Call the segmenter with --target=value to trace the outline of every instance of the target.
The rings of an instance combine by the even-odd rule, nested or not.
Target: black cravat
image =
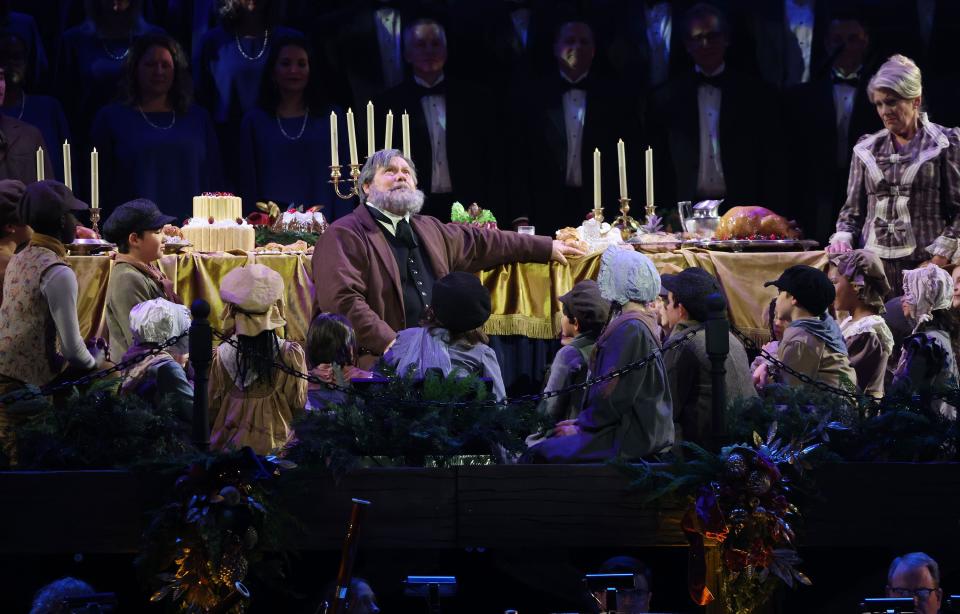
[[[445,96],[446,92],[446,81],[445,79],[431,87],[426,87],[415,81],[414,84],[418,97],[433,96]]]
[[[840,76],[839,74],[833,72],[832,80],[833,84],[840,84],[849,85],[856,88],[859,84],[859,75]]]
[[[698,71],[697,74],[698,84],[709,85],[721,89],[725,82],[725,71],[717,75],[712,76],[708,76]]]
[[[400,219],[396,225],[396,238],[409,249],[414,249],[418,247],[418,241],[409,222],[405,219]]]

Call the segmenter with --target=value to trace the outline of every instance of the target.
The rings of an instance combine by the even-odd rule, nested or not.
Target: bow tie
[[[833,72],[832,80],[833,84],[841,84],[848,85],[854,87],[858,87],[860,79],[858,74],[843,76]]]
[[[707,85],[721,89],[726,81],[725,75],[726,71],[725,72],[712,76],[708,76],[700,72],[696,73],[698,85]]]
[[[415,90],[418,96],[418,97],[431,96],[446,96],[447,87],[445,78],[443,81],[431,87],[426,87],[418,83],[414,82]]]

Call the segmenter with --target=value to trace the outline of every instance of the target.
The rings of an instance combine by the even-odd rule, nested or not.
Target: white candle
[[[595,148],[593,156],[593,168],[594,190],[594,209],[602,209],[601,190],[601,154],[598,148]]]
[[[354,165],[358,165],[358,159],[356,138],[354,118],[352,108],[348,108],[347,115],[348,140],[350,160],[350,164]]]
[[[62,147],[63,151],[64,179],[64,183],[68,188],[73,189],[72,182],[72,171],[71,148],[69,142],[65,140]]]
[[[402,147],[404,156],[410,159],[411,157],[410,142],[410,138],[409,115],[405,110],[402,116]]]
[[[340,166],[339,159],[339,154],[338,150],[339,146],[338,140],[337,117],[335,112],[331,112],[330,117],[331,152],[331,165],[335,167]]]
[[[44,152],[42,147],[38,147],[36,154],[36,173],[37,181],[42,181],[45,179],[44,158]]]
[[[386,117],[385,132],[384,149],[392,149],[393,125],[393,117],[392,110],[388,110]]]
[[[653,161],[653,153],[652,148],[648,146],[645,152],[645,164],[646,186],[646,203],[649,207],[654,205],[654,184]]]
[[[620,190],[620,197],[624,199],[628,198],[626,175],[625,146],[623,140],[619,139],[617,144],[618,158],[618,166]]]
[[[372,101],[368,101],[366,112],[367,132],[367,141],[368,157],[372,157],[375,152],[375,121],[374,106]]]
[[[95,147],[91,153],[91,203],[90,201],[91,208],[99,208],[99,170],[98,153]]]

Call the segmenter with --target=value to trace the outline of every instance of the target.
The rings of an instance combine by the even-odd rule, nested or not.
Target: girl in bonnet
[[[552,437],[528,450],[528,457],[534,461],[559,463],[600,461],[619,456],[631,459],[650,457],[671,447],[674,440],[674,428],[672,402],[662,355],[644,365],[609,381],[592,386],[588,391],[578,418],[559,422]],[[658,322],[653,305],[660,291],[660,275],[651,260],[638,252],[610,247],[602,255],[598,281],[601,296],[611,302],[610,320],[597,340],[588,378],[600,377],[650,355],[660,349]]]
[[[858,384],[864,394],[878,399],[883,397],[887,366],[894,347],[893,335],[882,315],[885,311],[883,298],[891,291],[882,262],[875,254],[867,250],[856,250],[830,255],[830,277],[836,290],[835,309],[850,314],[839,323],[848,352],[850,364],[856,372]]]
[[[263,265],[253,264],[232,270],[222,279],[220,295],[225,305],[223,317],[225,330],[234,332],[230,338],[237,346],[224,342],[217,349],[212,363],[209,384],[209,407],[214,419],[210,443],[211,449],[219,450],[249,446],[258,454],[268,454],[285,444],[292,433],[290,426],[295,416],[303,412],[306,400],[307,381],[275,369],[272,363],[278,361],[300,372],[306,372],[304,351],[298,344],[282,339],[277,333],[285,324],[282,299],[284,288],[283,280],[278,273]]]
[[[940,267],[931,265],[903,272],[903,309],[905,318],[916,323],[914,333],[904,340],[901,356],[893,377],[892,390],[907,393],[936,391],[955,388],[958,384],[958,372],[954,349],[960,335],[960,325],[950,309],[953,295],[953,280],[950,274]],[[941,400],[931,401],[932,409],[951,419],[956,419],[956,408]]]

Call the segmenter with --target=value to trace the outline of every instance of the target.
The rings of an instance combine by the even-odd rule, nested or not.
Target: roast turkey
[[[738,206],[730,209],[721,218],[714,237],[718,240],[743,239],[755,240],[760,239],[798,239],[800,234],[795,222],[787,220],[783,217],[763,207],[757,206]]]

